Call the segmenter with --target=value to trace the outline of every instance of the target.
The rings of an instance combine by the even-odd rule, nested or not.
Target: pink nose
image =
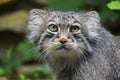
[[[67,42],[68,41],[64,38],[60,39],[59,42],[63,44]]]

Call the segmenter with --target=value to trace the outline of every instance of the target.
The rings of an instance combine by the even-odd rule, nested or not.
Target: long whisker
[[[39,63],[41,61],[46,54],[45,52],[51,48],[49,47],[45,49],[38,55],[38,58],[37,56],[36,60],[39,59]]]
[[[43,61],[45,59],[48,54],[49,54],[50,50],[49,51],[50,47],[47,52],[43,57]]]
[[[78,51],[80,51],[79,54],[81,52],[80,57],[84,58],[83,59],[83,60],[86,59],[87,56],[86,55],[85,51],[82,51],[83,50],[79,49],[80,47],[78,45],[77,49],[78,47]]]
[[[79,47],[77,46],[78,47],[73,47],[71,44],[71,48],[75,51],[73,51],[75,55],[79,56],[80,58],[81,54],[83,54],[83,53]]]
[[[74,53],[74,55],[80,56],[78,50],[78,48],[74,47],[71,45],[70,46]]]
[[[76,49],[71,45],[69,45],[73,51],[75,56],[76,55],[77,55]]]
[[[37,55],[39,48],[40,47],[35,47],[31,49],[25,53],[25,57],[26,56],[30,55],[33,56]],[[36,54],[33,54],[34,53]]]

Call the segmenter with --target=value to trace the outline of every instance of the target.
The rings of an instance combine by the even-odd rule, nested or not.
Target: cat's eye
[[[58,29],[57,25],[53,24],[52,24],[48,26],[48,29],[53,32],[57,32],[58,30]]]
[[[70,27],[70,32],[73,32],[74,33],[79,31],[80,30],[79,26],[75,25],[74,25]]]

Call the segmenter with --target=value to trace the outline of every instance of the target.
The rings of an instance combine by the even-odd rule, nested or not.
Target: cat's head
[[[86,53],[92,52],[92,40],[90,40],[91,37],[91,39],[98,36],[99,35],[96,30],[99,29],[100,23],[100,21],[98,13],[94,11],[84,12],[74,12],[68,11],[70,12],[52,11],[46,11],[38,9],[34,9],[30,11],[29,20],[28,18],[27,32],[27,36],[34,44],[35,42],[36,47],[39,49],[40,53],[44,55],[45,57],[58,58],[75,59],[80,57],[81,56],[87,56]]]

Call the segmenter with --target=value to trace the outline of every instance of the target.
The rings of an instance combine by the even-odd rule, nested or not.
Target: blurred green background
[[[115,35],[119,35],[120,33],[120,0],[76,0],[0,0],[0,80],[54,80],[54,77],[52,72],[49,66],[41,61],[38,60],[37,57],[39,53],[35,51],[34,45],[26,38],[25,33],[25,29],[27,21],[28,14],[29,10],[34,8],[47,9],[53,10],[70,11],[68,10],[74,11],[78,11],[83,10],[87,11],[92,10],[98,11],[101,17],[102,26],[103,25],[104,25],[106,29],[110,31],[111,33]]]

